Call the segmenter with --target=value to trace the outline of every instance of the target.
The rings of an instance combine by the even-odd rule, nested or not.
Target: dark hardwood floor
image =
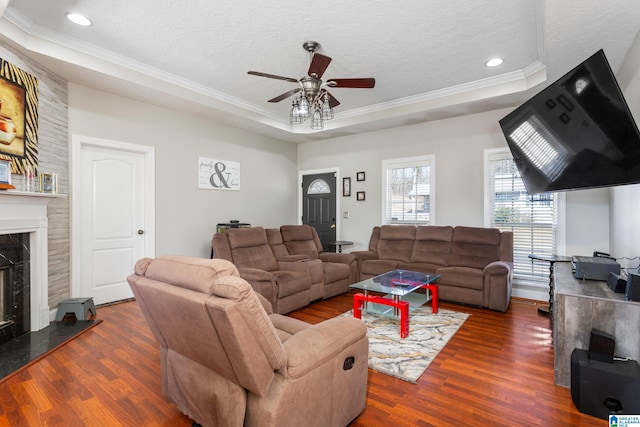
[[[554,385],[552,340],[549,319],[537,314],[535,302],[515,299],[506,314],[442,302],[441,307],[471,313],[469,318],[415,385],[369,370],[367,408],[351,426],[607,426],[608,422],[578,412],[571,399],[569,389]],[[135,301],[97,308],[97,316],[102,323],[0,384],[0,426],[191,426],[192,420],[182,414],[162,396],[158,348]],[[351,309],[351,294],[345,294],[295,312],[290,315],[313,324]]]

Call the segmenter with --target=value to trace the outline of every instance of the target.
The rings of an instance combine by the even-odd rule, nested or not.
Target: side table
[[[554,276],[554,264],[557,262],[571,262],[572,258],[568,256],[556,255],[555,254],[549,255],[543,255],[531,254],[527,256],[534,261],[541,261],[549,263],[549,306],[542,306],[538,307],[538,312],[547,316],[551,316],[553,311],[553,303],[554,281],[553,274]]]
[[[347,246],[355,244],[351,241],[341,240],[337,240],[339,241],[332,241],[327,243],[331,246],[335,246],[337,249],[338,253],[342,253],[342,246]]]

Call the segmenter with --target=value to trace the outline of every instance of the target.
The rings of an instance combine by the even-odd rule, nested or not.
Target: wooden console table
[[[640,360],[640,332],[638,328],[640,324],[640,302],[626,301],[624,293],[614,293],[604,281],[582,280],[577,279],[572,275],[571,265],[566,263],[556,263],[554,267],[554,290],[553,331],[555,383],[569,388],[571,371],[570,361],[572,351],[576,348],[588,350],[591,328],[598,329],[614,336],[616,340],[614,354],[619,357],[629,357],[635,360]]]

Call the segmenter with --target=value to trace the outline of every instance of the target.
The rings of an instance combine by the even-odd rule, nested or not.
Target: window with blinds
[[[435,171],[434,162],[434,155],[408,158],[387,160],[383,161],[383,224],[419,224],[426,225],[433,223],[434,201],[434,196],[433,192]]]
[[[514,278],[548,281],[549,270],[547,264],[534,262],[528,257],[529,254],[546,255],[556,254],[557,206],[556,193],[544,193],[533,195],[528,194],[509,150],[490,151],[486,157],[486,165],[488,169],[486,187],[486,212],[489,225],[500,229],[512,231],[514,236]]]

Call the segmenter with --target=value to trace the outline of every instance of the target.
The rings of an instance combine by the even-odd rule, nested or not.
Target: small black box
[[[619,275],[614,273],[610,271],[607,283],[610,289],[617,293],[626,293],[626,283],[628,282]]]
[[[629,273],[628,276],[626,285],[625,298],[628,301],[640,301],[640,276],[636,274]]]
[[[615,344],[615,337],[597,329],[591,329],[588,355],[588,359],[609,363],[613,363]]]

